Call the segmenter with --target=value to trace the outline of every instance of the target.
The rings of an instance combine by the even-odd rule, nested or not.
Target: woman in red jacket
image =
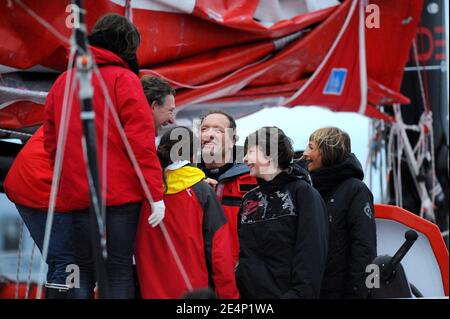
[[[220,298],[239,298],[235,282],[230,246],[231,242],[227,228],[227,222],[222,208],[212,188],[204,181],[205,175],[201,170],[191,165],[193,154],[193,133],[186,127],[175,127],[162,136],[158,149],[158,154],[164,173],[164,199],[166,210],[164,224],[179,256],[188,278],[189,284],[195,289],[211,287]],[[135,257],[142,298],[179,298],[188,292],[188,283],[184,280],[160,228],[150,228],[147,221],[150,212],[148,207],[144,207],[140,219],[138,230]]]
[[[8,197],[16,206],[35,243],[42,253],[50,194],[53,173],[50,163],[50,157],[43,147],[43,131],[41,126],[35,133],[19,153],[9,171],[4,183],[5,192]],[[48,264],[46,291],[45,295],[46,299],[65,299],[69,288],[65,281],[70,273],[65,271],[67,266],[75,263],[73,255],[73,246],[72,219],[73,215],[66,212],[71,209],[63,202],[59,202],[54,215],[46,263]]]
[[[149,189],[153,200],[150,222],[154,227],[160,222],[164,214],[161,168],[156,153],[154,120],[137,74],[138,70],[136,54],[140,41],[140,36],[135,26],[124,17],[116,14],[109,14],[98,20],[89,36],[90,49],[104,81],[111,101]],[[141,185],[128,155],[127,150],[112,116],[105,112],[106,98],[101,88],[100,79],[93,75],[92,82],[97,146],[100,164],[106,157],[106,195],[106,229],[108,256],[106,263],[110,298],[134,298],[133,259],[136,232],[140,209],[145,198]],[[76,262],[80,269],[80,288],[73,289],[73,298],[92,298],[95,283],[94,266],[90,235],[89,208],[90,204],[89,189],[82,145],[82,127],[78,97],[75,94],[69,120],[57,204],[64,203],[74,211],[74,247]],[[64,72],[56,81],[50,91],[46,101],[44,128],[44,147],[53,160],[55,157],[59,128],[62,121],[62,108],[65,85],[68,80],[68,72]],[[108,127],[108,137],[103,139],[105,120]],[[102,168],[99,180],[103,181]]]

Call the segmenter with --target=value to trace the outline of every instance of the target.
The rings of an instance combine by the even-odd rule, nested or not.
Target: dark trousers
[[[133,258],[138,220],[141,207],[141,203],[134,203],[118,206],[110,206],[106,208],[106,225],[107,247],[108,257],[106,262],[107,274],[109,285],[109,298],[116,299],[133,299],[135,296],[135,283],[133,265]],[[74,248],[76,264],[80,267],[80,288],[71,289],[71,298],[82,299],[87,299],[92,298],[95,284],[95,275],[94,262],[91,241],[91,233],[89,211],[73,212],[74,220]]]
[[[73,215],[70,213],[59,213],[55,212],[51,232],[47,258],[48,269],[47,276],[47,283],[52,284],[57,284],[66,285],[66,276],[71,273],[66,271],[66,267],[71,264],[75,263],[73,252]],[[42,253],[47,216],[45,212],[18,205],[16,206],[35,243]]]

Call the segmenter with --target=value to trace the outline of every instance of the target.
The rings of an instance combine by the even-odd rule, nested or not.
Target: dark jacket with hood
[[[245,195],[239,213],[238,230],[240,245],[239,263],[236,269],[236,280],[242,298],[318,298],[326,261],[328,236],[326,207],[319,193],[310,185],[309,173],[296,164],[292,164],[289,168],[278,175],[271,181],[262,183]]]
[[[321,291],[321,298],[366,298],[368,293],[365,283],[366,275],[365,270],[367,265],[371,263],[376,256],[376,232],[373,203],[373,195],[363,181],[364,174],[360,163],[354,154],[349,154],[338,164],[311,172],[311,176],[314,186],[321,194],[327,206],[329,217],[329,242],[327,263]]]

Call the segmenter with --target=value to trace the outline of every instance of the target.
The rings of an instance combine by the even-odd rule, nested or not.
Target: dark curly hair
[[[181,160],[185,160],[192,161],[194,152],[194,139],[193,132],[189,128],[182,126],[176,126],[167,131],[161,138],[157,150],[157,154],[163,169],[165,168],[175,161]],[[175,154],[173,148],[176,144],[180,147]]]
[[[118,14],[109,13],[105,15],[97,21],[91,33],[88,37],[90,45],[106,49],[116,54],[126,62],[127,62],[130,68],[134,73],[138,74],[139,70],[139,66],[136,53],[141,41],[139,32],[135,25],[134,25],[124,17]]]
[[[153,101],[156,101],[159,106],[161,106],[164,104],[164,100],[166,96],[171,95],[175,96],[176,92],[169,84],[166,80],[157,77],[151,76],[145,76],[141,78],[141,83],[143,87],[145,95],[150,106],[152,105]]]

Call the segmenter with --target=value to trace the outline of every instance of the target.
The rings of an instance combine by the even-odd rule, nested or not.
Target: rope
[[[191,283],[184,266],[180,258],[168,232],[165,226],[163,221],[162,221],[159,226],[160,226],[162,232],[165,239],[174,258],[178,268],[182,276],[188,290],[190,291],[194,290]]]
[[[270,58],[273,55],[269,54],[267,55],[261,59],[253,63],[244,66],[238,69],[219,80],[217,81],[202,85],[191,85],[185,84],[169,78],[153,70],[145,70],[149,73],[153,74],[166,80],[167,81],[176,85],[183,88],[194,89],[200,89],[212,87],[217,85],[227,80],[237,74],[251,67],[255,66],[264,62]]]
[[[26,288],[25,299],[28,299],[29,298],[29,294],[31,283],[31,277],[33,264],[34,256],[36,245],[34,242],[33,245],[30,259],[28,272],[27,283]]]
[[[434,190],[436,183],[435,157],[434,150],[434,132],[432,124],[432,119],[428,94],[427,76],[422,76],[419,66],[419,58],[417,44],[416,39],[414,39],[413,44],[414,56],[416,64],[419,82],[421,91],[421,95],[423,102],[425,110],[425,114],[422,115],[420,119],[426,127],[431,141],[430,146],[431,156],[432,184],[431,186]],[[435,207],[435,195],[434,191],[431,191],[431,196],[432,206]],[[427,68],[423,67],[423,72],[426,73],[426,69]],[[423,117],[428,118],[423,121]],[[423,46],[422,40],[421,42],[422,46]]]
[[[420,167],[417,158],[421,158],[425,155],[421,154],[415,154],[408,137],[406,133],[406,127],[403,122],[399,104],[394,104],[394,111],[396,122],[393,129],[397,137],[397,146],[398,150],[397,155],[397,162],[398,160],[397,169],[398,173],[396,178],[400,192],[399,191],[401,205],[403,202],[401,188],[401,165],[403,150],[405,149],[406,160],[414,183],[421,201],[420,217],[425,217],[434,223],[436,219],[433,206],[428,189],[427,189],[425,181],[419,181],[418,179],[420,172]],[[418,148],[424,153],[425,148]],[[418,125],[423,128],[423,125]]]
[[[382,203],[385,203],[385,199],[384,182],[383,183],[384,179],[383,176],[385,176],[385,174],[383,174],[384,163],[383,162],[383,155],[382,150],[384,149],[383,146],[384,145],[381,145],[379,154],[378,159],[379,157],[379,168],[380,172],[379,175],[380,193],[381,199],[380,199]],[[381,129],[380,132],[381,134]]]
[[[118,115],[113,104],[112,104],[107,87],[97,65],[94,63],[94,72],[97,77],[99,81],[102,92],[105,97],[105,101],[109,108],[114,121],[118,130],[120,136],[125,146],[127,152],[145,195],[150,204],[154,202],[142,172],[140,168],[131,146],[126,136]],[[165,227],[163,221],[159,225],[161,228],[164,237],[174,258],[178,268],[188,289],[192,291],[192,285],[188,277],[184,266],[181,261],[169,234]]]
[[[107,158],[109,126],[109,112],[107,103],[105,103],[104,108],[104,114],[103,137],[102,153],[103,155],[101,166],[101,170],[102,174],[101,179],[101,194],[100,205],[101,203],[100,211],[102,219],[106,221],[106,207],[107,185]]]
[[[16,272],[16,278],[15,295],[15,299],[18,299],[19,297],[19,284],[20,280],[19,276],[21,263],[21,260],[22,250],[23,240],[24,222],[22,221],[20,225],[19,245],[18,250],[18,262]]]
[[[419,83],[422,100],[425,111],[428,112],[430,111],[429,106],[426,99],[425,90],[423,83],[422,75],[419,69],[420,68],[418,52],[416,40],[414,39],[412,43],[413,51],[417,69]]]
[[[384,147],[382,136],[383,128],[383,121],[372,119],[370,123],[369,130],[369,136],[368,151],[365,164],[365,171],[368,171],[370,179],[369,178],[370,189],[372,189],[372,169],[378,170],[380,193],[380,202],[385,203],[384,185],[383,180],[384,182],[383,176],[385,176],[384,171],[383,153]]]
[[[37,292],[36,299],[40,299],[42,294],[44,268],[47,255],[50,236],[56,199],[56,194],[58,188],[68,124],[68,115],[72,106],[73,92],[71,90],[69,99],[67,100],[68,81],[66,79],[66,85],[64,94],[62,114],[61,117],[63,119],[58,136],[59,136],[55,161],[48,213],[43,248],[43,257],[40,269],[40,278]],[[111,110],[118,129],[142,186],[145,194],[150,203],[153,203],[152,197],[146,184],[135,157],[121,126],[118,116],[111,102],[107,88],[96,64],[93,69],[99,78],[102,89],[106,99],[107,105]],[[19,0],[13,0],[18,4],[35,19],[63,42],[71,44],[71,54],[69,58],[69,68],[67,78],[70,79],[71,75],[71,68],[73,61],[75,51],[72,41],[65,37],[27,6]],[[189,290],[192,290],[192,286],[184,268],[167,231],[162,222],[160,225],[165,239],[181,273]],[[231,74],[220,81],[199,87],[198,88],[211,86],[224,81],[228,78],[240,71],[253,65],[251,65],[247,65]],[[255,64],[263,62],[268,56],[263,59],[254,63]],[[174,81],[170,81],[178,85],[185,86],[182,84]],[[184,85],[187,87],[196,88],[192,86]],[[69,105],[66,104],[69,100]]]
[[[132,7],[131,0],[126,0],[125,7],[125,17],[131,22],[133,22],[133,11]]]
[[[11,130],[0,128],[0,132],[10,134],[12,134],[25,137],[28,138],[29,138],[33,135],[32,134],[20,132],[12,130]]]
[[[34,11],[20,0],[14,0],[19,6],[42,25],[56,37],[62,42],[70,45],[70,41],[67,37],[62,34],[50,24],[41,17]]]
[[[75,85],[76,76],[72,76],[72,68],[75,52],[74,46],[71,46],[66,80],[64,92],[61,119],[61,124],[59,128],[57,145],[55,159],[52,183],[49,202],[44,239],[42,254],[42,259],[40,267],[38,287],[36,299],[40,299],[42,294],[43,284],[43,280],[49,245],[54,213],[55,209],[57,192],[59,187],[59,181],[62,165],[68,129],[68,124],[71,112],[74,90],[69,89]]]
[[[397,164],[396,169],[397,167],[397,172],[396,177],[397,175],[397,180],[398,186],[397,184],[397,189],[399,196],[399,206],[403,208],[403,199],[402,184],[402,180],[401,175],[402,177],[401,168],[401,163],[403,151],[403,146],[404,148],[403,142],[399,133],[397,133]]]
[[[432,124],[432,115],[429,103],[429,99],[427,94],[428,90],[427,91],[424,85],[424,79],[427,86],[427,79],[425,75],[422,79],[422,75],[419,69],[419,58],[417,45],[416,38],[413,41],[413,47],[414,57],[416,64],[419,82],[421,95],[423,103],[425,110],[425,115],[426,119],[423,124],[426,125],[429,136],[431,142],[429,146],[430,151],[431,155],[431,160],[430,158],[432,169],[432,188],[434,189],[436,182],[435,152],[434,151],[434,132]],[[435,196],[434,192],[431,192],[431,196],[432,206],[435,207]],[[422,72],[426,73],[425,67]]]

